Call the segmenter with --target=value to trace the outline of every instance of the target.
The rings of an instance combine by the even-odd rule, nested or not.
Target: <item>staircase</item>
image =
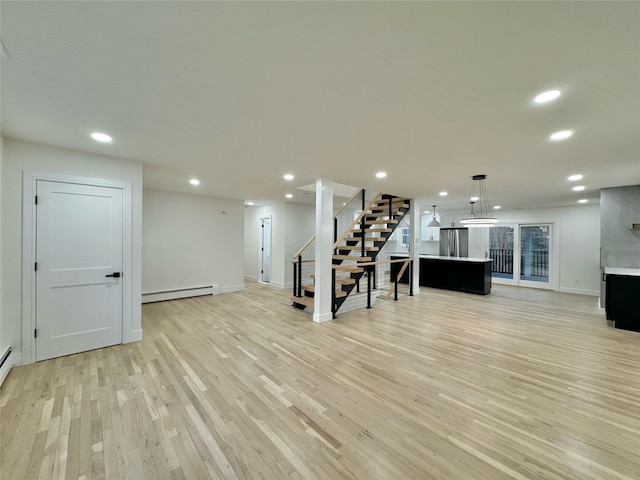
[[[334,221],[333,269],[335,273],[335,295],[333,301],[333,311],[334,315],[354,290],[359,290],[359,281],[366,274],[375,279],[375,265],[367,265],[367,263],[375,262],[378,254],[395,230],[410,208],[410,200],[387,194],[373,193],[360,189],[335,216]],[[314,309],[315,279],[315,238],[312,238],[298,253],[293,259],[294,269],[293,306],[300,309],[307,307]]]

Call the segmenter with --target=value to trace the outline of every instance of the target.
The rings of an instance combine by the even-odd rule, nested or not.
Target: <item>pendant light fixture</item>
[[[484,181],[488,175],[482,174],[472,176],[472,185],[469,197],[471,199],[464,216],[460,221],[465,226],[472,227],[470,226],[485,227],[494,225],[499,220],[491,215],[492,209],[488,197]]]
[[[436,205],[433,205],[433,217],[432,219],[427,226],[429,228],[435,227],[440,228],[441,226],[440,221],[439,223],[436,217]]]

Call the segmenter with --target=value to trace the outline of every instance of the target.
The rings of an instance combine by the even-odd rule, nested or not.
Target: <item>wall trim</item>
[[[125,337],[123,343],[131,343],[144,340],[143,339],[143,331],[144,330],[141,329],[129,332],[125,335]]]
[[[142,303],[148,303],[200,296],[220,294],[220,289],[218,284],[214,284],[209,286],[194,287],[163,291],[142,293]]]
[[[333,315],[330,311],[329,313],[322,314],[318,314],[314,313],[313,316],[313,321],[316,323],[321,323],[332,320],[333,319]]]
[[[258,282],[258,280],[257,276],[250,275],[246,274],[244,274],[244,279],[248,281]]]
[[[600,292],[596,290],[580,289],[564,287],[560,287],[557,291],[565,293],[567,293],[585,295],[597,297],[599,297],[600,293]]]
[[[12,351],[7,358],[0,369],[0,387],[8,375],[11,369],[15,366],[20,366],[22,363],[22,354]]]
[[[230,293],[234,292],[243,291],[245,288],[244,284],[240,284],[242,285],[235,285],[223,287],[220,287],[220,293]]]

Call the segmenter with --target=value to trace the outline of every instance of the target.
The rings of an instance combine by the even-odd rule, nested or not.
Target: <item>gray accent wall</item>
[[[640,223],[640,185],[602,189],[600,205],[601,225],[601,267],[640,268],[640,230],[631,230],[632,223]]]

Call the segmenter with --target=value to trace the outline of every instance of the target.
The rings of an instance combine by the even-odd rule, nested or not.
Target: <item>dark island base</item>
[[[615,322],[615,328],[640,332],[640,277],[636,276],[612,275],[607,275],[606,280],[606,318]]]
[[[491,262],[473,261],[466,261],[462,258],[453,260],[438,258],[419,257],[420,263],[419,286],[451,290],[483,295],[489,294],[491,290]],[[402,264],[398,263],[391,263],[391,281],[394,282]],[[409,283],[409,274],[406,270],[398,282],[402,283]],[[391,256],[391,260],[407,258],[399,256]]]

